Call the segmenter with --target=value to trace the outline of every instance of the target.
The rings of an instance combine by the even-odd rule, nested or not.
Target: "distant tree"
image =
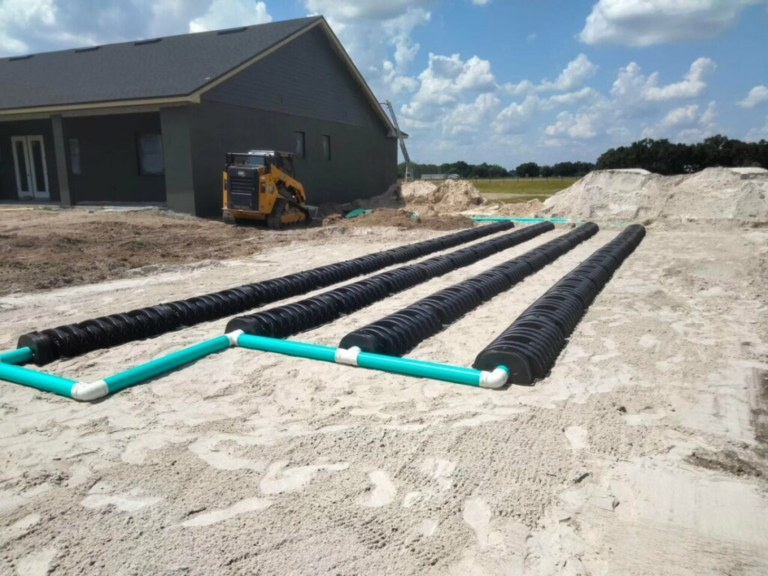
[[[538,177],[540,174],[540,168],[538,164],[534,162],[529,162],[521,164],[515,170],[516,175],[520,177]]]
[[[541,167],[540,171],[540,175],[543,177],[551,177],[555,175],[553,167],[548,165],[545,165]]]

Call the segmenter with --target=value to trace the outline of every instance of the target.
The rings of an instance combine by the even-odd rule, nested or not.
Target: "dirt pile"
[[[367,199],[361,199],[345,205],[323,206],[324,213],[337,212],[345,212],[356,208],[373,209],[404,209],[417,212],[421,215],[427,206],[431,213],[442,214],[460,212],[475,207],[489,204],[469,181],[455,180],[448,180],[438,185],[428,181],[418,180],[404,184],[394,184],[383,194]]]
[[[515,203],[487,201],[471,211],[473,215],[484,216],[511,217],[533,217],[540,216],[545,204],[536,198],[525,202],[513,202]]]
[[[567,189],[545,200],[543,213],[548,216],[581,219],[596,219],[653,222],[697,222],[732,225],[768,223],[768,171],[761,169],[710,168],[690,175],[663,176],[642,170],[609,170],[592,172]]]
[[[433,207],[439,212],[460,212],[482,204],[486,202],[477,189],[469,181],[455,180],[447,180],[437,186],[429,182],[417,181],[403,185],[401,189],[401,196],[406,204],[415,206],[427,204]]]

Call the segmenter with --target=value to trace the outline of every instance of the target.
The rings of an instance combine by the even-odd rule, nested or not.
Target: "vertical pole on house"
[[[60,200],[60,204],[64,206],[71,206],[72,202],[68,175],[67,164],[66,147],[63,128],[63,120],[60,114],[51,115],[54,150],[58,184]]]

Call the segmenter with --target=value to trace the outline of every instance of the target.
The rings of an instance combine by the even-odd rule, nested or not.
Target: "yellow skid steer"
[[[225,168],[223,174],[223,217],[225,221],[236,223],[249,220],[254,221],[266,221],[267,226],[273,229],[309,221],[310,213],[306,203],[306,197],[303,185],[294,178],[295,172],[293,154],[275,151],[251,151],[244,153],[227,153]]]

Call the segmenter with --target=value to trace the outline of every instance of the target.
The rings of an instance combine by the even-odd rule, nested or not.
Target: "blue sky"
[[[768,0],[263,0],[21,0],[0,0],[0,56],[259,23],[317,14],[324,14],[379,97],[393,100],[403,128],[411,134],[408,144],[413,159],[423,162],[453,161],[492,162],[511,167],[528,160],[546,163],[568,160],[594,160],[605,149],[644,137],[663,137],[689,143],[717,133],[748,140],[768,139]]]

